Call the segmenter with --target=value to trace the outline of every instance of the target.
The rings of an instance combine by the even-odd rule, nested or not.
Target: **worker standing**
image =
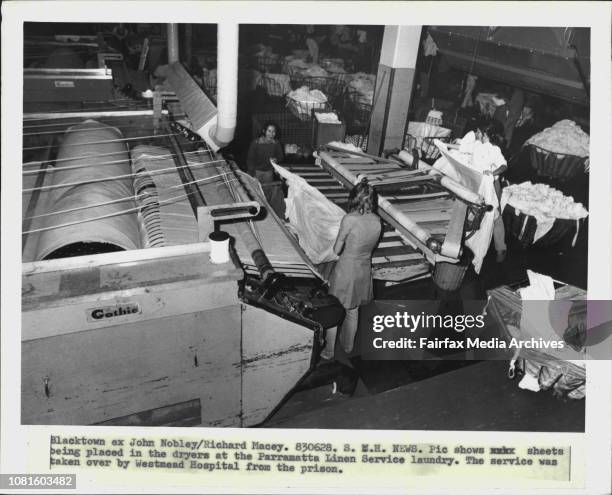
[[[499,121],[486,118],[478,122],[475,132],[469,132],[461,141],[459,152],[469,154],[468,162],[470,167],[485,175],[493,176],[495,190],[498,200],[501,196],[500,176],[507,170],[507,162],[500,149],[504,141],[504,129]],[[505,240],[505,230],[500,210],[495,212],[495,218],[493,226],[493,239],[496,252],[496,261],[501,264],[505,259],[507,250]]]
[[[514,130],[521,117],[524,106],[524,102],[525,98],[523,90],[516,88],[513,92],[511,97],[508,102],[497,107],[494,112],[493,118],[501,123],[503,127],[503,137],[507,146],[509,146],[512,140]]]
[[[325,34],[321,34],[314,25],[307,25],[305,29],[305,43],[308,50],[310,59],[313,64],[318,64],[321,45],[327,37]]]
[[[382,226],[379,218],[375,213],[377,200],[374,190],[364,179],[349,192],[348,212],[342,219],[338,234],[333,249],[339,257],[330,277],[330,293],[337,297],[346,310],[346,316],[340,327],[338,338],[343,349],[347,354],[352,351],[358,326],[359,314],[359,307],[373,300],[373,288],[371,258],[372,252],[380,237]],[[321,354],[324,359],[332,359],[334,355],[337,327],[327,330],[325,347]]]

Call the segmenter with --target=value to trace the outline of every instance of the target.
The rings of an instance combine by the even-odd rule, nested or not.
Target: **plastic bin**
[[[319,122],[317,119],[317,113],[324,113],[318,110],[313,110],[313,140],[312,138],[313,148],[317,148],[318,146],[326,144],[333,141],[343,142],[346,134],[346,124],[341,121],[337,123],[333,123]]]

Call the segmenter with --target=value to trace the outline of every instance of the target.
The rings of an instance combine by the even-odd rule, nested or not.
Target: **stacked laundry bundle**
[[[531,137],[526,143],[537,146],[544,150],[557,153],[574,155],[580,157],[585,157],[589,156],[589,135],[586,133],[573,121],[566,119],[556,123],[551,127],[547,128]]]

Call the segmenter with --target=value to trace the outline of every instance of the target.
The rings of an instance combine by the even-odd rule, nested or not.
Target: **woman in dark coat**
[[[252,142],[248,150],[247,159],[247,171],[256,178],[263,184],[273,182],[274,180],[274,170],[269,160],[282,161],[284,156],[281,144],[276,137],[278,133],[278,128],[276,124],[269,122],[262,127],[261,135]]]
[[[276,162],[282,161],[284,157],[282,146],[276,137],[278,133],[278,127],[273,122],[268,122],[263,126],[261,135],[252,142],[248,150],[247,159],[247,169],[248,173],[256,178],[262,185],[266,198],[276,213],[282,218],[284,218],[285,208],[283,193],[280,183],[275,184],[275,174],[271,161]]]
[[[348,208],[349,212],[343,217],[334,246],[334,252],[339,256],[330,278],[330,293],[337,297],[346,310],[346,316],[340,328],[339,339],[344,351],[349,354],[352,350],[358,325],[358,312],[359,306],[369,303],[373,298],[373,288],[371,258],[372,252],[379,240],[382,227],[379,217],[374,213],[376,209],[376,196],[372,187],[368,185],[367,180],[365,178],[353,188],[349,195]],[[330,360],[334,354],[337,328],[327,329],[326,344],[321,356]]]

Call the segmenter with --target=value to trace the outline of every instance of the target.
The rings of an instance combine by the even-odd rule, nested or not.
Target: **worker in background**
[[[367,183],[367,179],[363,179],[349,192],[348,212],[342,219],[333,250],[339,257],[330,276],[330,294],[336,296],[346,310],[346,315],[338,333],[336,327],[327,330],[325,347],[320,355],[325,359],[333,359],[337,334],[340,344],[347,354],[352,351],[359,321],[359,307],[370,302],[373,298],[373,288],[371,258],[372,252],[380,237],[382,226],[379,218],[375,213],[377,203],[374,189]]]
[[[278,133],[278,126],[272,122],[266,122],[262,128],[260,136],[253,140],[249,147],[247,155],[247,169],[248,173],[256,178],[262,185],[267,200],[275,211],[284,219],[284,201],[282,189],[275,179],[275,173],[271,163],[282,161],[284,157],[282,146],[277,137]]]
[[[305,43],[308,50],[311,61],[314,64],[318,64],[318,62],[321,44],[323,43],[327,36],[324,34],[320,33],[314,25],[306,25],[305,31]]]
[[[359,47],[353,35],[353,31],[349,26],[343,25],[337,25],[332,27],[329,38],[330,50],[336,56],[345,60],[345,65],[351,66],[359,51]]]
[[[535,109],[537,105],[537,102],[528,102],[523,108],[520,116],[516,124],[513,132],[511,141],[507,144],[508,156],[511,156],[519,152],[521,148],[526,141],[540,130],[535,121]]]
[[[503,136],[506,147],[511,143],[513,134],[515,127],[521,116],[524,106],[525,99],[523,90],[516,88],[513,92],[511,97],[506,104],[498,106],[493,114],[493,118],[501,123],[503,127]]]

